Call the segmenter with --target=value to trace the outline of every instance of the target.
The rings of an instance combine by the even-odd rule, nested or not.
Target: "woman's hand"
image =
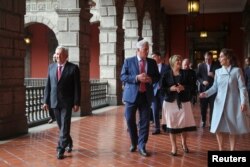
[[[206,98],[207,96],[208,95],[204,92],[203,92],[199,94],[199,97],[202,98]]]
[[[247,110],[247,105],[245,104],[241,104],[241,111],[243,112]]]
[[[184,86],[178,83],[177,85],[174,85],[170,87],[171,92],[172,91],[175,91],[179,93],[184,90]]]

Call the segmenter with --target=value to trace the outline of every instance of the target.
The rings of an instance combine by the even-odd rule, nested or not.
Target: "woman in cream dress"
[[[176,156],[177,155],[176,134],[181,134],[182,148],[185,153],[188,153],[189,151],[187,144],[187,133],[185,132],[191,131],[195,131],[196,127],[194,119],[190,101],[192,96],[192,86],[193,88],[192,81],[192,73],[189,72],[189,70],[181,70],[182,64],[182,59],[180,55],[174,55],[170,57],[169,62],[172,70],[167,71],[163,76],[162,81],[161,88],[164,94],[165,94],[164,99],[162,113],[163,120],[165,120],[166,126],[166,130],[170,135],[170,139],[172,148],[171,155]]]

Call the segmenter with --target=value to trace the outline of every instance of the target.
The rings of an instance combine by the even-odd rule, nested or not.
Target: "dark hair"
[[[237,66],[236,58],[235,57],[234,53],[232,49],[224,48],[221,50],[221,53],[223,53],[229,61],[232,66]]]
[[[156,54],[154,55],[161,56],[160,52],[159,51],[155,51],[151,54],[153,55]]]
[[[206,56],[207,55],[212,57],[213,55],[213,53],[209,51],[208,51],[206,52],[205,52],[204,56]]]
[[[140,36],[137,41],[139,42],[140,41],[144,39],[144,38]]]

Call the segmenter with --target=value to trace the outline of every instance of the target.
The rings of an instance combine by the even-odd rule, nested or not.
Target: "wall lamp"
[[[197,15],[199,13],[200,9],[200,1],[198,0],[187,0],[187,4],[188,14],[193,15]]]

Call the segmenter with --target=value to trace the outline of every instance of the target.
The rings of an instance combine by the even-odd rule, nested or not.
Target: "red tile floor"
[[[178,145],[178,156],[174,157],[170,155],[171,147],[168,134],[163,133],[159,135],[152,135],[150,134],[147,149],[151,156],[146,158],[139,155],[139,152],[129,153],[130,142],[124,117],[124,106],[119,106],[117,107],[108,107],[94,112],[93,116],[89,116],[80,118],[73,118],[72,122],[71,133],[74,143],[73,152],[64,154],[66,157],[62,160],[58,160],[56,157],[56,150],[58,134],[58,129],[55,123],[41,126],[30,129],[29,134],[7,141],[0,141],[0,167],[121,167],[125,166],[138,167],[160,167],[164,166],[171,167],[200,167],[207,166],[207,150],[217,150],[217,142],[214,134],[209,133],[208,127],[204,128],[198,128],[198,130],[189,134],[188,144],[190,151],[188,154],[183,152],[180,146],[180,136],[177,137]],[[239,150],[250,150],[250,134],[240,136],[237,142],[236,149]],[[198,126],[200,126],[200,119],[198,105],[196,104],[194,108],[195,118]],[[153,125],[151,125],[150,131],[152,131]],[[226,142],[226,147],[228,147],[228,142]]]

